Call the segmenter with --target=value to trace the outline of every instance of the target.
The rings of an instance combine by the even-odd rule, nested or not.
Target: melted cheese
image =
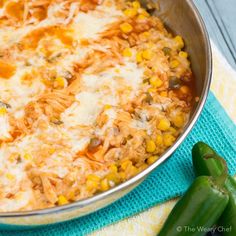
[[[106,7],[102,6],[104,7],[99,7],[94,11],[93,11],[86,13],[80,12],[74,19],[74,23],[73,27],[75,31],[74,36],[77,40],[84,39],[98,39],[100,33],[104,31],[105,31],[109,24],[111,24],[115,22],[122,14],[122,12],[117,10],[113,7]]]
[[[82,75],[83,91],[76,96],[77,101],[62,114],[61,118],[65,125],[70,127],[80,125],[93,125],[104,106],[104,105],[108,104],[114,106],[121,104],[123,98],[126,102],[130,99],[132,100],[136,94],[140,87],[142,81],[143,75],[143,71],[141,68],[137,68],[136,64],[128,62],[124,65],[118,65],[114,68],[109,69],[100,74],[94,75],[86,74]]]
[[[56,69],[59,74],[63,73],[61,72],[66,70],[69,71],[73,71],[73,67],[75,63],[79,63],[80,62],[85,58],[88,53],[92,51],[93,50],[89,47],[84,47],[80,46],[82,47],[77,48],[74,54],[69,54],[62,58],[56,66]]]
[[[10,132],[10,127],[8,119],[8,116],[6,115],[0,115],[0,140],[8,140],[12,138]]]
[[[98,86],[103,86],[103,87],[108,83],[107,87],[108,86],[112,87],[112,83],[115,86],[119,86],[119,79],[120,77],[123,83],[122,86],[130,86],[135,89],[139,86],[142,81],[143,74],[143,70],[142,68],[138,68],[136,64],[131,62],[127,62],[123,65],[118,65],[115,67],[107,70],[97,75],[92,75],[87,79],[85,76],[84,80],[85,84],[89,87],[93,87],[98,88]]]
[[[97,93],[86,92],[82,92],[78,94],[77,93],[76,99],[77,101],[69,108],[62,114],[62,120],[66,125],[67,126],[72,127],[70,126],[85,125],[92,125],[95,121],[100,111],[101,107],[101,105],[99,105],[99,94]]]
[[[130,96],[125,98],[129,99],[128,98],[132,99],[135,94],[139,89],[142,82],[144,72],[142,68],[138,68],[136,64],[131,62],[127,62],[123,65],[118,65],[115,67],[107,70],[99,74],[95,75],[85,74],[82,76],[82,80],[86,89],[90,91],[95,92],[99,90],[101,90],[105,91],[110,94],[114,97],[121,93],[125,93],[125,91],[130,91],[129,95]],[[113,105],[113,103],[110,104]]]
[[[28,190],[29,191],[23,191],[19,192],[14,196],[16,197],[12,199],[4,198],[0,203],[0,210],[1,212],[6,211],[4,212],[19,211],[21,209],[25,208],[29,203],[33,196],[32,195],[32,191]]]
[[[24,75],[31,72],[31,69],[19,68],[15,74],[12,78],[8,80],[4,80],[0,79],[0,101],[7,101],[11,106],[10,112],[17,114],[18,117],[23,114],[21,109],[24,109],[24,106],[34,99],[34,96],[39,95],[45,90],[45,86],[44,85],[41,81],[36,78],[33,78],[32,83],[29,85],[23,84],[21,80]]]
[[[0,46],[1,48],[5,48],[10,46],[16,43],[17,43],[26,35],[33,29],[33,26],[24,26],[26,27],[15,29],[13,31],[12,27],[10,27],[0,28]]]

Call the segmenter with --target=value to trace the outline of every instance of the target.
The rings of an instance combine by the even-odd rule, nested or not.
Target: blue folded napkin
[[[206,142],[216,149],[218,153],[222,155],[227,161],[229,169],[231,175],[236,173],[236,126],[228,116],[212,93],[210,93],[204,110],[200,118],[194,128],[183,143],[174,154],[166,163],[159,167],[140,185],[130,193],[118,201],[107,207],[97,212],[81,218],[68,222],[42,228],[22,231],[0,231],[0,236],[18,236],[20,235],[29,236],[33,235],[38,236],[73,236],[85,235],[91,232],[107,225],[131,216],[172,198],[182,195],[194,179],[194,175],[191,160],[191,149],[194,143],[200,140]]]

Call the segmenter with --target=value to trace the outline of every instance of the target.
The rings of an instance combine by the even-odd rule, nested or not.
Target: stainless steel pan
[[[193,109],[190,120],[183,133],[178,139],[173,146],[168,149],[161,157],[161,158],[145,170],[133,178],[125,182],[114,188],[90,198],[62,206],[48,209],[26,212],[0,213],[0,228],[13,229],[44,225],[68,220],[82,216],[91,213],[112,203],[126,194],[138,185],[155,169],[167,160],[183,141],[191,130],[198,118],[204,106],[208,93],[211,79],[212,63],[211,49],[207,32],[200,14],[191,0],[158,0],[159,10],[152,13],[157,15],[163,20],[165,24],[170,30],[183,36],[186,43],[187,51],[189,52],[196,83],[196,94],[200,99],[198,103]],[[146,0],[141,1],[145,4]]]

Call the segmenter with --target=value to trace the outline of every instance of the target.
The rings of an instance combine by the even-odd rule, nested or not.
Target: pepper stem
[[[220,162],[221,163],[222,171],[221,169],[221,174],[217,176],[214,176],[215,182],[218,186],[223,186],[228,176],[228,169],[226,161],[221,157],[217,155],[217,156],[213,154],[209,154],[203,157],[206,159],[208,159],[212,158]]]

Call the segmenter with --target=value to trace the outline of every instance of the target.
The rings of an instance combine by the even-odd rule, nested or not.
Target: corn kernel
[[[142,37],[148,38],[150,36],[150,32],[146,31],[147,32],[143,32],[142,34],[139,35]]]
[[[14,163],[16,161],[17,157],[17,155],[13,154],[11,154],[8,158],[8,160],[12,163]]]
[[[94,174],[91,174],[87,176],[87,180],[98,182],[102,179],[98,176]]]
[[[182,37],[178,35],[178,37],[177,35],[174,39],[178,45],[178,48],[181,49],[184,47],[184,42]]]
[[[146,151],[149,153],[153,153],[156,149],[156,145],[154,141],[152,140],[148,140],[146,143]]]
[[[49,153],[50,155],[54,154],[56,150],[54,148],[50,148],[52,149],[49,149]]]
[[[15,176],[10,173],[7,173],[6,176],[7,179],[11,181],[15,180]]]
[[[178,114],[180,115],[177,115],[174,117],[172,121],[175,126],[179,128],[183,126],[185,122],[184,116],[182,114]]]
[[[46,78],[42,79],[42,81],[44,84],[44,85],[48,86],[52,86],[52,81],[48,79],[44,79]]]
[[[100,184],[96,181],[91,180],[87,180],[86,183],[87,190],[90,190],[88,191],[92,190],[97,189],[99,185]]]
[[[136,61],[139,63],[143,61],[142,52],[138,52],[136,55]]]
[[[62,77],[58,77],[54,80],[56,81],[58,86],[60,87],[64,87],[64,79]]]
[[[108,180],[106,178],[102,180],[100,186],[100,187],[102,191],[107,191],[109,188],[110,187],[109,184]]]
[[[61,195],[59,195],[58,200],[58,205],[64,205],[68,203],[68,201],[65,196]]]
[[[147,49],[148,50],[144,50],[142,53],[142,57],[147,60],[151,60],[152,56],[153,56],[152,51]]]
[[[162,135],[157,135],[156,139],[156,143],[159,147],[160,146],[163,144],[163,139]]]
[[[147,17],[151,16],[150,15],[145,9],[141,8],[140,10],[139,8],[139,13]]]
[[[121,163],[121,169],[123,170],[125,170],[129,167],[127,166],[132,166],[132,161],[128,160],[126,160]]]
[[[169,147],[170,146],[174,143],[175,139],[176,138],[172,135],[167,133],[168,134],[164,134],[163,138],[165,146]]]
[[[174,135],[175,135],[177,131],[174,127],[170,127],[168,131]]]
[[[184,85],[185,86],[181,86],[180,91],[184,94],[189,94],[190,92],[190,88],[188,86]]]
[[[154,66],[150,69],[155,73],[159,70],[159,67],[158,66]]]
[[[132,1],[132,6],[137,9],[139,9],[141,6],[139,2],[138,1],[134,1],[133,3]]]
[[[117,172],[118,170],[117,166],[114,164],[112,164],[109,168],[110,171],[113,172]]]
[[[125,15],[129,17],[133,17],[137,15],[137,10],[135,9],[133,9],[129,8],[131,9],[126,9],[124,12]]]
[[[135,176],[138,172],[138,168],[134,166],[131,166],[130,170],[129,168],[129,173],[131,176]]]
[[[179,65],[180,64],[178,60],[172,60],[170,63],[170,67],[173,69],[177,68]]]
[[[158,88],[162,86],[163,85],[163,81],[157,77],[153,77],[150,79],[150,83],[153,87]]]
[[[124,49],[124,51],[122,53],[124,57],[132,57],[132,52],[130,48],[128,48]]]
[[[168,92],[166,91],[162,91],[160,94],[160,96],[165,97],[169,96],[168,95]]]
[[[179,56],[183,58],[188,58],[188,53],[183,51],[182,51],[180,53],[179,51]]]
[[[120,69],[116,68],[115,71],[116,73],[120,73]]]
[[[60,77],[58,77],[55,79],[56,85],[56,87],[65,88],[63,87],[67,86],[67,82],[64,78]]]
[[[26,160],[30,160],[29,161],[33,159],[32,155],[28,153],[27,153],[22,157]]]
[[[120,25],[120,30],[121,28],[122,32],[127,33],[125,34],[132,32],[133,28],[132,25],[131,25],[128,23],[124,23]]]
[[[141,165],[138,169],[139,173],[140,172],[146,169],[146,168],[149,166],[145,163]]]
[[[75,198],[75,191],[73,190],[69,192],[67,196],[69,198],[67,199],[74,200]]]
[[[137,18],[139,20],[144,20],[148,17],[147,16],[140,14],[139,14]]]
[[[169,120],[164,118],[163,120],[162,118],[157,126],[158,129],[162,131],[165,131],[169,129],[170,127],[170,121]]]
[[[104,110],[108,110],[112,108],[112,106],[108,104],[107,104],[105,105],[104,106]]]
[[[155,93],[156,92],[156,88],[149,88],[148,91],[150,93]]]
[[[155,47],[155,44],[152,42],[150,42],[146,44],[149,49]]]
[[[152,156],[147,159],[147,164],[150,165],[154,163],[158,158],[158,156]]]
[[[122,172],[119,172],[119,177],[120,175],[121,180],[125,180],[126,179],[126,175],[124,171],[120,171]]]
[[[39,163],[38,162],[38,167],[43,168],[45,165],[45,163],[43,162]]]
[[[4,107],[0,107],[0,115],[5,115],[7,113],[7,109]]]
[[[145,79],[147,79],[147,77],[151,77],[152,75],[151,71],[149,70],[145,70],[144,73]]]
[[[116,184],[118,184],[120,181],[118,173],[109,173],[106,177],[109,183],[111,182],[109,181],[111,181]]]

